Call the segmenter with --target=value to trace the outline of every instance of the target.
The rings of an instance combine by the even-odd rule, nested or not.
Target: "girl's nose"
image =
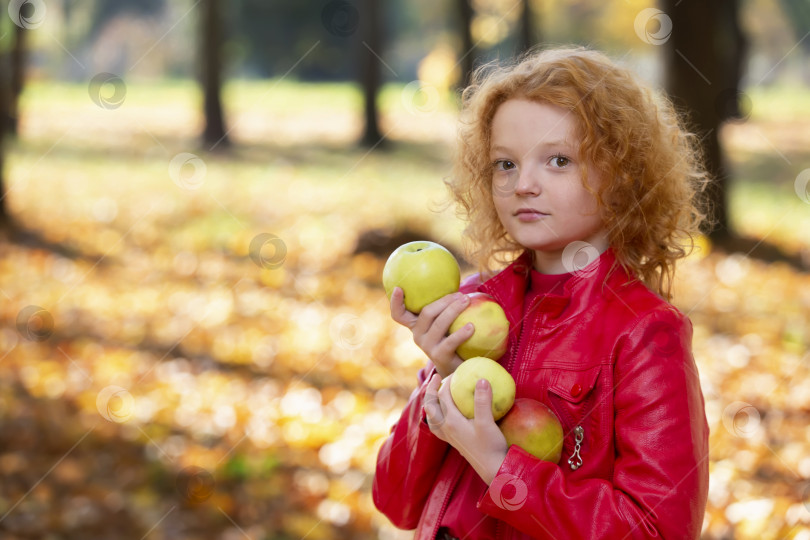
[[[515,194],[519,196],[537,196],[540,192],[540,183],[537,178],[529,169],[522,169],[517,179],[515,187]]]

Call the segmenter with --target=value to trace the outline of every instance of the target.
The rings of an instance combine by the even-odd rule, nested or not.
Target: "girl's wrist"
[[[489,486],[497,474],[506,457],[506,451],[489,452],[486,456],[465,456],[481,478]]]

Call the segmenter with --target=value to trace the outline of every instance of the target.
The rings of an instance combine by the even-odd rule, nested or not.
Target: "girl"
[[[541,51],[505,68],[479,72],[464,93],[459,151],[449,186],[468,225],[465,231],[469,254],[482,271],[462,281],[461,291],[436,301],[416,315],[405,310],[401,288],[391,298],[391,317],[412,330],[414,339],[430,360],[420,374],[420,384],[379,453],[373,488],[374,503],[397,527],[416,530],[416,539],[623,538],[698,538],[701,528],[708,492],[708,431],[697,371],[691,353],[691,323],[669,303],[675,261],[683,256],[703,217],[695,199],[706,181],[692,137],[681,128],[672,105],[600,53],[578,48]],[[447,336],[449,325],[467,305],[466,292],[488,292],[504,309],[511,324],[507,352],[499,361],[517,381],[517,396],[542,401],[556,413],[564,428],[563,456],[558,464],[538,460],[518,446],[508,446],[490,412],[491,390],[485,380],[479,381],[475,395],[475,419],[466,419],[455,407],[447,384],[439,385],[462,361],[453,351],[474,332],[471,325]]]

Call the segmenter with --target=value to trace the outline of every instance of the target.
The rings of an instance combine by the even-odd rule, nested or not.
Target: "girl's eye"
[[[558,168],[562,168],[566,166],[570,163],[570,159],[566,157],[561,155],[557,155],[552,157],[550,162],[553,166]]]
[[[516,166],[514,162],[510,160],[497,160],[494,164],[496,170],[510,170],[515,168]]]

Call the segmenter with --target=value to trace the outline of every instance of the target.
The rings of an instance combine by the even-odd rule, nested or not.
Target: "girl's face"
[[[563,251],[571,242],[580,241],[587,242],[601,254],[608,246],[607,233],[602,222],[596,197],[583,186],[582,174],[587,169],[589,186],[598,188],[602,180],[597,172],[586,163],[579,162],[577,157],[580,141],[576,131],[575,119],[568,111],[553,105],[521,99],[509,99],[498,107],[492,121],[490,157],[492,164],[492,196],[499,219],[512,238],[525,248],[535,251],[535,268],[542,273],[565,273],[573,270],[563,259]]]

